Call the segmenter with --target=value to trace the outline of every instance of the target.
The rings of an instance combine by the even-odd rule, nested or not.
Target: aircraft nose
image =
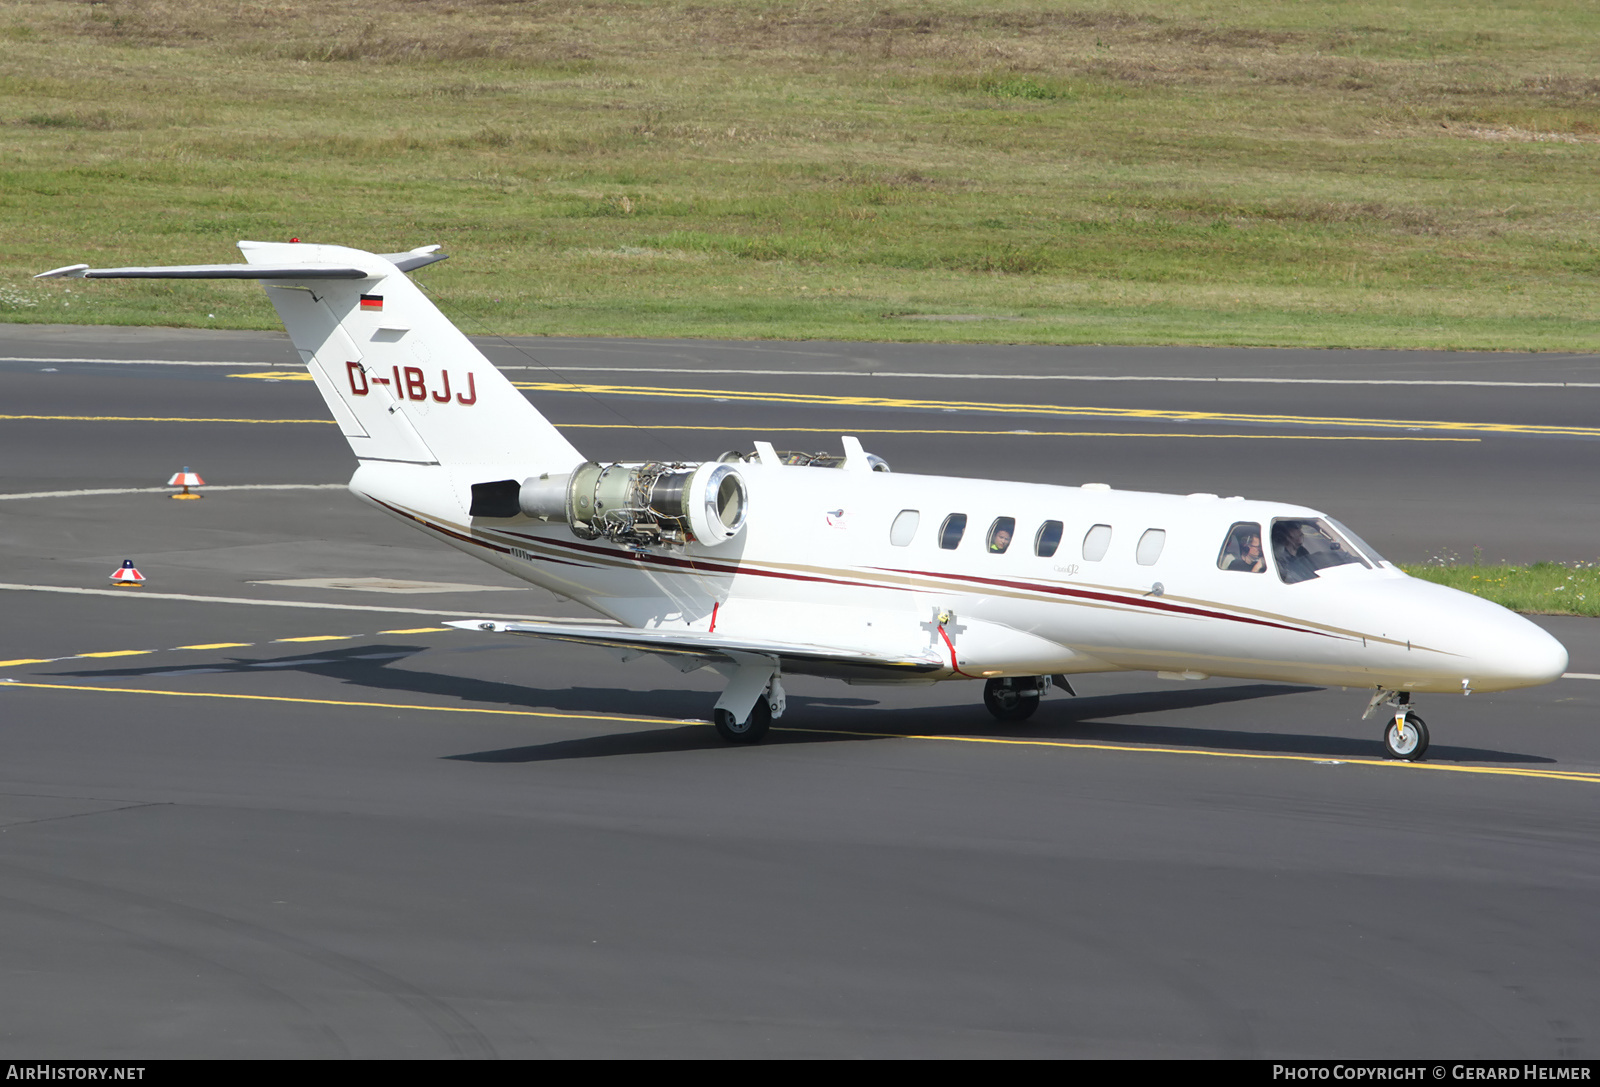
[[[1523,617],[1504,613],[1491,632],[1487,630],[1472,654],[1475,671],[1471,676],[1474,687],[1485,689],[1509,689],[1541,685],[1558,679],[1566,671],[1569,661],[1568,652],[1562,643],[1543,629]]]
[[[1446,650],[1446,657],[1437,660],[1440,673],[1455,674],[1457,682],[1468,679],[1471,689],[1489,691],[1530,687],[1552,682],[1564,673],[1568,665],[1568,652],[1561,642],[1530,620],[1487,600],[1430,583],[1411,581],[1393,599],[1408,601],[1420,642]]]
[[[1531,622],[1525,622],[1526,626],[1504,651],[1504,669],[1529,685],[1548,683],[1561,677],[1568,667],[1569,655],[1563,644],[1550,634]]]

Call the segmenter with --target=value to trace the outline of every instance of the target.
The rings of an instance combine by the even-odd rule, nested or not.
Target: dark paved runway
[[[339,491],[354,462],[330,424],[324,410],[281,336],[0,326],[0,492],[124,491],[0,501],[0,640],[0,1036],[26,1056],[880,1056],[1591,1057],[1600,1052],[1600,937],[1599,680],[1569,679],[1535,691],[1423,702],[1435,739],[1425,766],[1380,764],[1362,693],[1224,681],[1177,685],[1139,676],[1084,677],[1077,700],[1053,694],[1028,726],[996,728],[962,684],[899,692],[794,679],[784,729],[759,749],[725,748],[705,724],[714,680],[559,644],[525,645],[437,628],[465,614],[576,615],[570,605],[407,532]],[[1399,561],[1481,546],[1487,559],[1595,558],[1593,359],[1367,353],[531,341],[488,348],[518,381],[627,386],[632,392],[535,393],[538,404],[594,456],[709,455],[770,433],[781,447],[828,448],[853,431],[900,469],[1284,497],[1329,509]],[[401,594],[259,583],[375,575],[477,588]],[[1600,623],[1549,619],[1578,673],[1600,674]],[[186,463],[222,489],[185,504],[148,491]],[[108,595],[107,573],[127,556],[150,578],[146,588]],[[1213,377],[1240,381],[1065,381],[1048,376]],[[772,403],[795,393],[873,403]]]

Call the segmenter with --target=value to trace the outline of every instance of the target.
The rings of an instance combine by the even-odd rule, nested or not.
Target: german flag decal
[[[360,297],[360,309],[363,311],[381,311],[383,308],[383,299],[381,295],[362,294]]]

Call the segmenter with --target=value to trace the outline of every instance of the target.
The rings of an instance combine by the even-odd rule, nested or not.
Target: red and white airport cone
[[[182,492],[169,496],[174,499],[199,499],[204,496],[195,493],[191,493],[189,488],[203,486],[205,481],[197,474],[191,471],[188,466],[184,466],[181,472],[175,473],[168,482],[167,486],[179,486],[183,488]]]
[[[125,559],[121,567],[113,572],[110,579],[120,587],[127,586],[137,587],[144,580],[144,576],[136,569],[131,559]]]

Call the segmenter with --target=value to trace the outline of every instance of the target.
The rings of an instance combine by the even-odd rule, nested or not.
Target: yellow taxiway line
[[[828,434],[848,432],[859,435],[958,435],[994,437],[1164,438],[1323,441],[1423,442],[1480,442],[1482,438],[1409,435],[1312,435],[1308,434],[1060,431],[900,428],[725,426],[665,424],[655,425],[615,423],[557,423],[559,430],[577,429]],[[334,425],[331,419],[261,419],[194,417],[145,417],[0,414],[0,421],[19,420],[161,423],[292,424]]]
[[[1284,426],[1341,427],[1390,430],[1507,433],[1572,437],[1600,437],[1600,428],[1481,422],[1319,416],[1160,409],[965,401],[941,401],[879,396],[849,396],[800,393],[671,388],[561,382],[514,382],[515,387],[535,391],[660,398],[715,400],[862,408],[890,408],[1051,416],[1067,416],[1179,422],[1218,422]]]
[[[1256,761],[1363,766],[1551,780],[1600,784],[1600,773],[1594,772],[1452,765],[1375,759],[1346,759],[1304,755],[1222,752],[1188,748],[1156,747],[1053,740],[868,732],[853,730],[774,726],[774,731],[859,738],[888,739],[1147,754],[1159,754]],[[260,702],[446,713],[612,722],[626,724],[709,726],[709,722],[698,719],[676,719],[605,714],[442,706],[213,692],[175,691],[65,684],[34,683],[0,679],[0,689],[19,688]]]
[[[896,733],[870,733],[841,730],[794,728],[784,728],[783,731],[882,738],[894,738],[964,743],[1197,756],[1228,759],[1301,762],[1322,765],[1351,765],[1539,778],[1600,784],[1600,772],[1523,769],[1503,767],[1476,767],[1383,759],[1337,758],[1322,756],[1213,751],[1193,748],[1175,748],[1016,738],[927,735]]]
[[[1272,426],[1327,427],[1414,431],[1485,433],[1600,438],[1600,427],[1585,427],[1483,422],[1321,416],[1023,403],[928,400],[886,396],[832,395],[794,392],[680,388],[569,382],[517,382],[512,383],[516,388],[539,392],[788,404],[837,407],[911,409],[915,410],[1180,422],[1237,423]],[[268,371],[234,374],[230,377],[270,380],[312,380],[305,371]]]
[[[0,689],[22,688],[145,695],[181,698],[201,698],[295,704],[323,705],[356,708],[394,709],[449,713],[565,719],[597,720],[637,724],[709,724],[704,721],[597,714],[568,713],[564,712],[437,706],[263,695],[122,688],[86,685],[33,683],[6,679],[0,681]]]
[[[450,632],[452,628],[435,626],[383,630],[372,633],[286,637],[268,640],[264,643],[246,642],[225,642],[184,645],[162,649],[141,649],[88,652],[69,654],[54,658],[25,658],[0,660],[0,667],[18,666],[45,663],[62,663],[75,660],[146,655],[164,652],[209,650],[252,647],[259,644],[302,643],[353,640],[384,635],[402,635]]]
[[[114,422],[196,423],[249,424],[304,424],[333,425],[333,419],[268,419],[205,417],[182,417],[67,415],[2,414],[0,421],[79,421]]]
[[[1128,431],[1124,432],[954,429],[896,429],[845,427],[803,427],[727,426],[664,424],[563,423],[556,426],[559,430],[582,429],[661,431],[706,431],[768,434],[775,433],[878,435],[956,435],[995,437],[1163,438],[1228,439],[1312,441],[1430,442],[1474,443],[1483,441],[1476,437],[1395,436],[1250,433],[1170,432]]]

